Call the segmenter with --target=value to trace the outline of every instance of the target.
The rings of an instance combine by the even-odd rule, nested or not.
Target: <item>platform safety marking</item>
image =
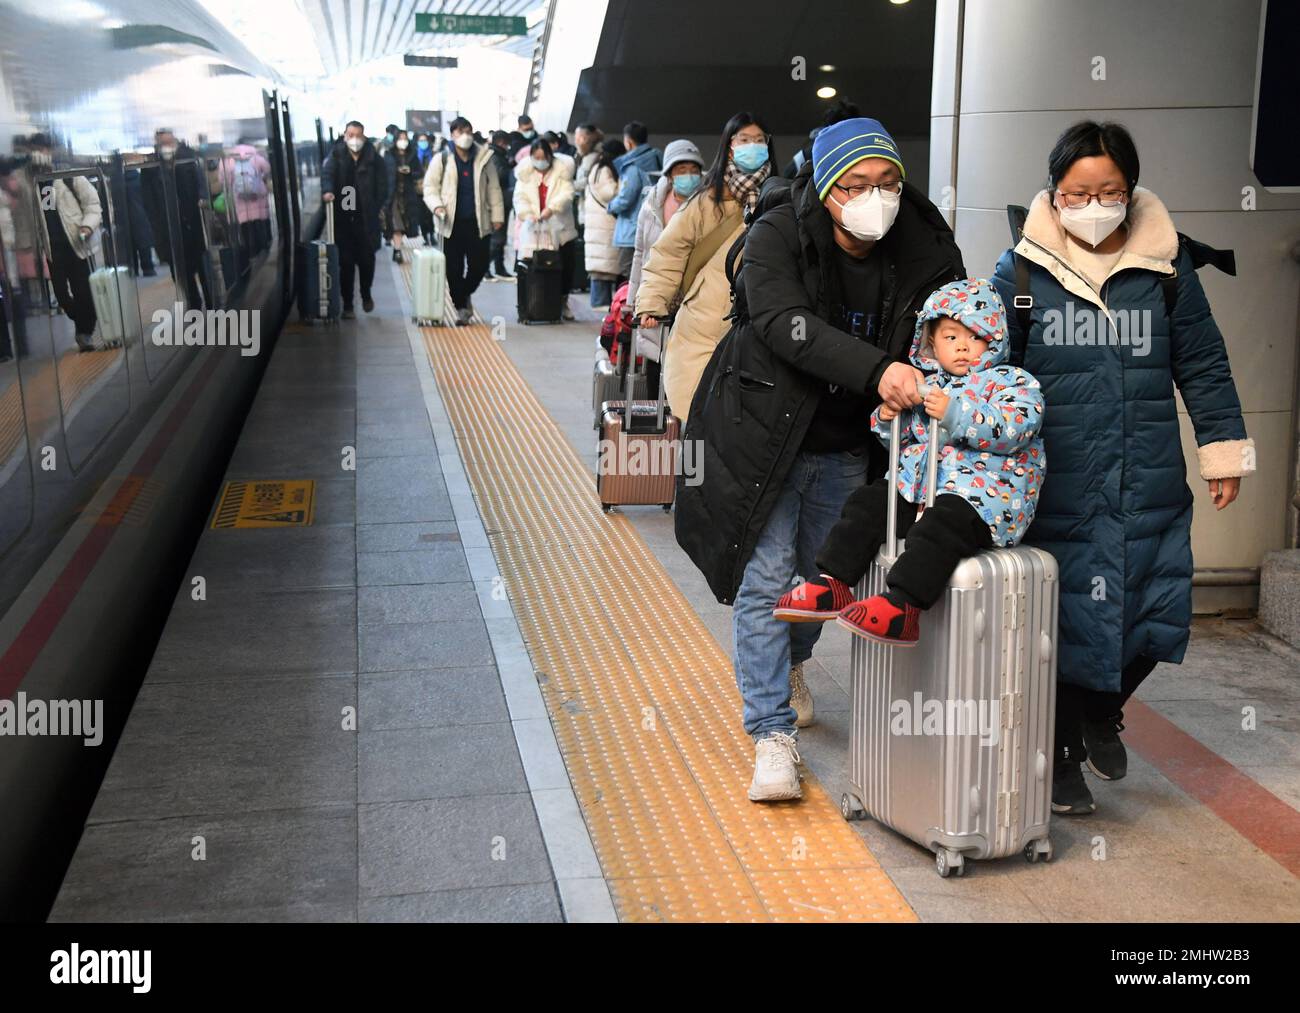
[[[212,529],[234,529],[275,528],[312,525],[314,515],[314,480],[241,480],[227,482],[211,525]]]
[[[916,921],[916,915],[817,779],[805,771],[803,802],[756,805],[745,798],[755,754],[740,721],[740,702],[729,660],[625,515],[602,513],[591,474],[484,323],[477,318],[467,327],[422,327],[426,349],[455,433],[506,591],[519,623],[568,772],[620,921]],[[410,265],[402,272],[409,292]]]

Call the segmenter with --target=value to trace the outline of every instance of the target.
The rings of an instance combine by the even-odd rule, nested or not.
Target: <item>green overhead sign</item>
[[[415,18],[415,32],[423,33],[523,36],[527,34],[527,26],[525,17],[509,16],[490,16],[458,15],[435,13],[416,13]]]

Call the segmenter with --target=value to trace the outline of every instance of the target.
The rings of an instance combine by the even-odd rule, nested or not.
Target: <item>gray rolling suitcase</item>
[[[987,550],[960,563],[943,598],[921,617],[921,641],[914,647],[897,647],[855,637],[851,653],[850,781],[854,792],[841,797],[841,811],[846,819],[874,818],[935,852],[938,875],[964,874],[966,858],[989,859],[1022,852],[1029,861],[1051,860],[1052,848],[1048,833],[1051,802],[1059,582],[1056,559],[1042,550],[1025,546]],[[888,568],[899,553],[895,498],[890,496],[886,541],[858,591],[860,598],[883,592]],[[899,420],[893,420],[889,477],[893,487],[898,468]],[[927,505],[932,504],[938,454],[928,455]],[[937,419],[931,423],[930,446],[937,446]]]

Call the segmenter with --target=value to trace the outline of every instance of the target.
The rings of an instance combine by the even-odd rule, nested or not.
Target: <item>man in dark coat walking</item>
[[[917,386],[923,374],[905,361],[918,310],[937,286],[966,275],[960,254],[944,218],[923,194],[906,183],[898,149],[881,123],[858,117],[832,125],[819,134],[810,160],[790,185],[770,180],[765,191],[789,187],[789,199],[766,211],[750,228],[737,284],[736,325],[716,351],[697,388],[684,438],[702,448],[702,484],[679,483],[676,530],[679,542],[705,574],[720,601],[734,603],[734,663],[747,732],[756,740],[756,765],[750,800],[799,798],[795,726],[812,723],[812,702],[801,673],[820,632],[820,624],[786,624],[772,617],[775,602],[801,576],[815,576],[815,555],[854,487],[883,473],[885,454],[868,429],[870,412],[883,400],[899,410],[922,402]]]
[[[361,296],[364,310],[369,313],[375,308],[371,293],[375,269],[375,254],[382,244],[380,213],[387,202],[389,189],[387,172],[372,143],[366,138],[363,125],[355,120],[347,124],[343,138],[337,141],[321,169],[322,201],[336,203],[335,242],[338,248],[344,319],[353,319],[354,279],[359,271]]]

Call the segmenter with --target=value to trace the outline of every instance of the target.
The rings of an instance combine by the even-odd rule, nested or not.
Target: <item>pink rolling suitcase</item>
[[[989,859],[1022,852],[1029,861],[1051,860],[1052,848],[1048,833],[1051,802],[1059,584],[1056,559],[1043,550],[1022,546],[986,550],[959,563],[941,600],[921,617],[921,641],[914,647],[902,648],[855,637],[851,653],[850,781],[853,789],[841,797],[841,814],[848,820],[872,817],[935,852],[938,875],[964,874],[966,858]],[[862,598],[884,591],[887,571],[899,554],[895,497],[889,496],[886,541],[857,593]],[[896,417],[892,424],[889,477],[892,488],[897,477],[900,423]],[[939,455],[931,453],[927,462],[927,505],[932,504]],[[931,421],[930,446],[937,447],[938,421]]]

